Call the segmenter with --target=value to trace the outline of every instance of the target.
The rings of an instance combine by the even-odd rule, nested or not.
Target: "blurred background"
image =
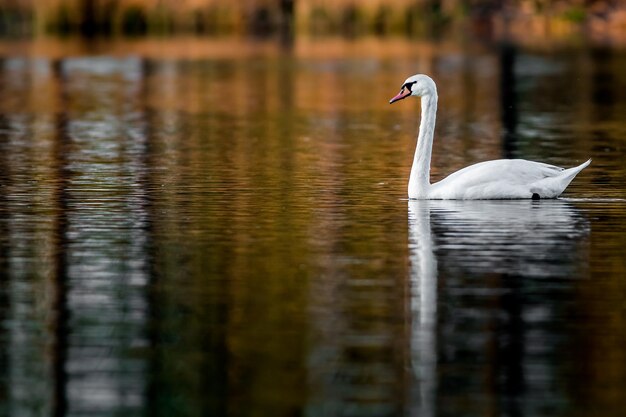
[[[0,416],[401,416],[622,417],[626,408],[626,83],[626,2],[613,0],[0,0]],[[416,99],[388,104],[408,75],[431,74],[439,88],[439,107],[431,173],[433,182],[471,163],[498,158],[523,158],[569,167],[593,159],[558,201],[408,202],[406,192],[420,110]]]
[[[319,35],[338,34],[362,35],[367,34],[387,35],[392,34],[431,35],[463,29],[469,23],[485,34],[507,35],[511,32],[519,36],[566,35],[581,29],[595,37],[605,37],[615,40],[623,39],[626,25],[626,6],[619,0],[339,0],[72,0],[3,0],[0,6],[0,31],[5,34],[30,35],[48,34],[93,36],[100,35],[168,35],[178,33],[209,34],[244,34],[267,35],[278,33]]]

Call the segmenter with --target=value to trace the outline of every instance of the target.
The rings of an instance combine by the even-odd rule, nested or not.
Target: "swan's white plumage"
[[[433,184],[429,182],[431,156],[437,105],[437,93],[434,81],[426,75],[418,74],[407,79],[398,95],[393,98],[390,103],[401,100],[409,96],[422,97],[422,114],[416,151],[409,181],[408,194],[411,199],[530,199],[535,194],[542,198],[556,198],[562,193],[577,174],[591,163],[591,159],[578,166],[567,169],[547,164],[519,159],[504,159],[482,162],[464,168]]]
[[[547,164],[519,159],[502,159],[479,163],[466,167],[431,185],[429,192],[429,199],[519,199],[532,198],[532,194],[537,194],[542,198],[556,198],[564,191],[576,174],[589,165],[591,159],[576,167],[567,169]]]

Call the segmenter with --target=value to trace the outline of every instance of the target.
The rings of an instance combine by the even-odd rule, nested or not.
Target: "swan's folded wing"
[[[518,159],[501,159],[474,164],[455,172],[432,186],[431,195],[435,198],[481,198],[481,194],[485,194],[486,198],[530,198],[530,185],[547,178],[558,177],[565,170],[560,167],[542,163]]]

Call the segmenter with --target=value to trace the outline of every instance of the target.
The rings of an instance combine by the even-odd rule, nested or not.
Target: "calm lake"
[[[374,38],[299,40],[289,47],[270,41],[183,38],[171,40],[74,40],[0,41],[0,416],[433,416],[622,417],[626,407],[626,50],[584,45],[521,46]],[[504,157],[536,160],[568,167],[593,159],[559,200],[534,201],[407,201],[406,190],[418,123],[418,100],[388,104],[408,75],[428,73],[439,83],[439,108],[431,174],[434,181],[471,163]]]

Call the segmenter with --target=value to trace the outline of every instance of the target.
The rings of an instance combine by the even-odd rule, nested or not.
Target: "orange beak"
[[[408,89],[406,89],[403,87],[398,94],[391,99],[389,103],[391,104],[398,101],[403,99],[411,95],[411,91]]]

